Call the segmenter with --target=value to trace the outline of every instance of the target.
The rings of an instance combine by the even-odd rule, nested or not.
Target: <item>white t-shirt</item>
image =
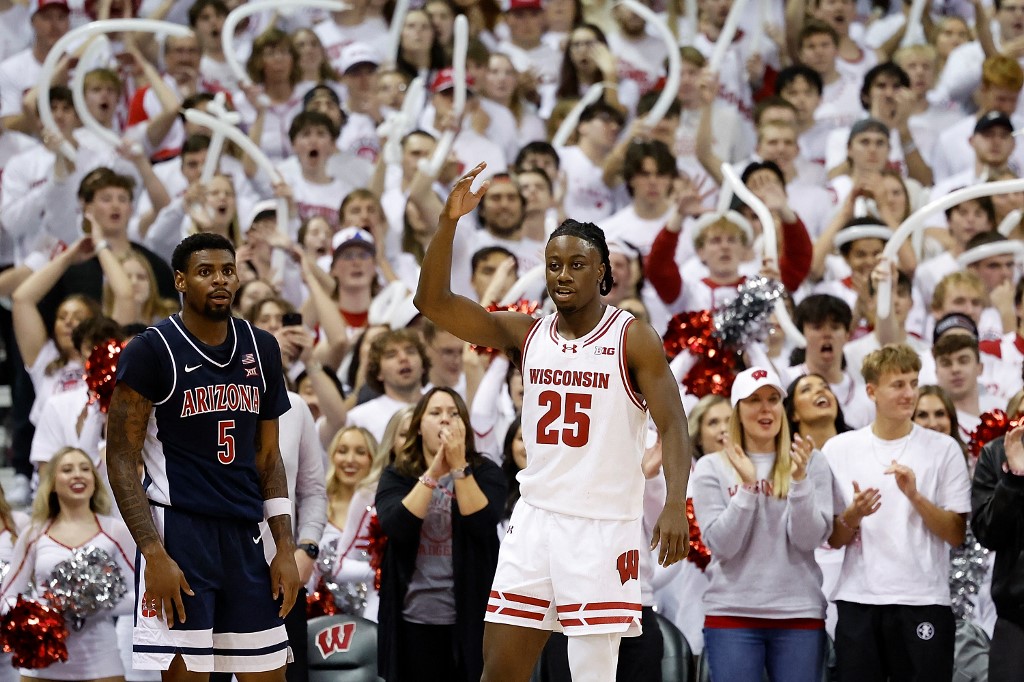
[[[616,238],[637,248],[645,258],[649,255],[653,243],[657,235],[666,224],[672,212],[671,206],[664,214],[653,219],[647,219],[641,218],[637,215],[634,204],[630,203],[610,217],[600,222],[600,226],[603,230],[607,239]],[[680,238],[680,246],[687,242],[690,247],[682,255],[677,248],[677,263],[693,254],[692,241]]]
[[[855,122],[863,118],[865,114],[860,101],[860,94],[861,80],[842,75],[834,82],[824,86],[820,104],[815,112],[815,120],[823,124],[830,130],[840,127],[852,126]]]
[[[338,151],[348,156],[355,156],[371,164],[375,162],[381,150],[379,138],[376,131],[377,127],[372,118],[367,115],[353,112],[349,117],[341,132],[336,144]]]
[[[503,41],[497,45],[497,51],[509,56],[516,70],[520,72],[531,72],[535,74],[539,86],[551,86],[556,85],[559,79],[563,51],[543,42],[535,48],[529,49],[524,49],[515,45],[510,41]]]
[[[346,426],[358,426],[366,428],[380,443],[383,438],[386,427],[392,416],[401,409],[408,406],[409,404],[392,398],[386,395],[382,395],[357,406],[348,412]]]
[[[80,431],[78,429],[79,418],[88,401],[89,393],[85,383],[71,390],[53,395],[46,402],[41,411],[31,445],[30,460],[36,467],[43,463],[48,463],[62,447],[75,447],[80,449],[91,457],[96,465],[100,465],[99,444],[105,418],[96,404],[89,406]]]
[[[22,98],[27,91],[37,85],[42,64],[38,62],[32,52],[30,47],[9,57],[0,64],[0,117],[15,115],[22,113]]]
[[[288,101],[269,105],[265,112],[261,137],[258,143],[260,147],[272,161],[277,162],[284,160],[292,154],[292,148],[289,136],[289,129],[294,117],[303,110],[303,97],[312,84],[300,83],[295,86]],[[234,104],[241,117],[243,128],[248,130],[254,124],[258,115],[256,109],[247,99],[244,94],[239,92],[232,95]]]
[[[631,80],[637,83],[642,94],[653,90],[659,80],[665,73],[664,64],[667,54],[664,41],[654,35],[644,34],[638,39],[627,38],[617,31],[607,35],[610,52],[616,57],[618,81]]]
[[[561,168],[565,174],[567,182],[566,191],[563,202],[565,214],[581,222],[600,222],[614,213],[616,208],[615,192],[604,183],[602,168],[590,160],[578,146],[559,148]]]
[[[323,217],[334,231],[340,228],[338,211],[342,200],[353,188],[340,176],[332,177],[328,184],[317,184],[307,181],[302,175],[301,166],[296,173],[296,166],[281,164],[278,169],[286,183],[291,187],[295,205],[300,222],[305,221],[315,216]],[[294,240],[297,236],[297,225],[291,236]]]
[[[522,275],[543,262],[545,243],[524,237],[517,240],[505,239],[494,235],[485,229],[479,229],[474,234],[474,241],[472,249],[473,254],[486,247],[497,246],[507,249],[514,254],[517,260],[518,272]]]
[[[926,527],[922,518],[898,487],[894,476],[885,474],[893,459],[914,471],[918,491],[932,503],[946,510],[961,514],[971,512],[970,481],[964,455],[951,437],[913,424],[907,437],[889,441],[877,438],[868,427],[837,435],[821,448],[834,474],[834,509],[840,512],[852,504],[854,480],[862,489],[875,488],[881,491],[881,508],[861,521],[859,537],[847,546],[838,585],[832,599],[874,605],[949,605],[949,546]]]
[[[31,46],[32,39],[32,33],[30,29],[30,13],[27,5],[15,2],[6,10],[0,12],[0,61],[5,59]]]
[[[1003,411],[1006,407],[1006,400],[987,394],[979,387],[979,414],[975,415],[961,409],[957,409],[957,419],[961,437],[965,442],[969,442],[974,431],[981,423],[980,415],[998,409]]]
[[[378,16],[368,18],[359,24],[352,26],[343,26],[336,23],[333,19],[329,18],[315,25],[313,29],[320,40],[332,65],[338,72],[342,73],[340,57],[343,49],[348,45],[355,42],[365,43],[377,48],[376,43],[387,39],[388,28],[382,18]],[[383,58],[383,54],[377,55]]]
[[[76,360],[71,361],[47,374],[47,367],[59,358],[59,352],[56,345],[52,340],[48,340],[42,347],[33,365],[25,367],[32,381],[36,396],[29,415],[30,420],[33,424],[37,423],[43,407],[50,397],[67,391],[74,390],[85,384],[83,376],[84,371],[81,362]]]
[[[1024,339],[1017,332],[1010,332],[997,341],[987,341],[980,344],[981,358],[984,368],[980,383],[988,394],[1007,401],[1022,388],[1021,368],[1024,363]]]

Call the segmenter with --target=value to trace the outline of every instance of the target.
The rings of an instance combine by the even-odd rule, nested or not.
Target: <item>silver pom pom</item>
[[[960,546],[952,549],[950,553],[951,561],[949,581],[953,612],[958,619],[971,620],[975,606],[971,598],[978,594],[989,567],[989,550],[981,545],[968,524],[966,541]]]
[[[90,545],[74,550],[71,558],[60,563],[55,567],[46,586],[45,596],[53,607],[61,611],[71,624],[73,630],[80,630],[84,625],[86,617],[107,609],[112,609],[127,593],[126,581],[115,561],[103,550]]]
[[[760,275],[748,279],[737,287],[737,297],[731,302],[714,310],[713,319],[715,329],[713,333],[725,346],[735,349],[744,348],[749,342],[766,338],[768,318],[784,291],[784,286],[779,282]]]

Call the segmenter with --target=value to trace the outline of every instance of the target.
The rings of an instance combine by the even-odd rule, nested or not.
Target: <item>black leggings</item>
[[[454,635],[455,625],[432,625],[413,623],[402,620],[399,624],[396,646],[398,653],[398,676],[388,682],[455,682],[461,680],[468,681],[466,671],[456,663]]]

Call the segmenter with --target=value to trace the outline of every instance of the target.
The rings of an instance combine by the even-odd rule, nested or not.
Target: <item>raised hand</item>
[[[727,458],[739,475],[743,483],[748,484],[756,482],[756,467],[740,446],[734,443],[728,442],[724,450]]]
[[[1022,437],[1024,437],[1024,422],[1007,433],[1004,439],[1004,448],[1008,467],[1015,472],[1019,472],[1024,471],[1024,444],[1022,444]]]
[[[856,516],[858,526],[862,518],[872,515],[879,510],[881,502],[881,495],[879,489],[875,488],[868,488],[862,491],[856,481],[853,482],[854,495],[853,502],[843,513],[848,516],[852,515]]]
[[[486,162],[481,162],[457,181],[446,201],[443,214],[453,220],[457,220],[475,209],[489,186],[489,181],[485,181],[476,192],[470,190],[476,178],[486,167]]]
[[[456,418],[452,420],[448,426],[442,428],[440,436],[442,445],[442,452],[450,470],[461,469],[465,467],[467,462],[465,449],[466,427],[461,419]]]
[[[916,483],[916,477],[912,469],[903,464],[899,464],[896,460],[892,460],[890,467],[884,473],[888,475],[893,475],[900,491],[908,498],[912,499],[917,492]]]
[[[791,467],[791,478],[795,481],[803,481],[806,477],[807,467],[811,458],[814,447],[814,442],[813,438],[809,436],[805,438],[796,433],[793,440],[790,451]]]

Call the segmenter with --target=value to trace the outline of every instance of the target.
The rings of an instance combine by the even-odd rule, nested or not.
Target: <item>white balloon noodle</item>
[[[584,109],[597,101],[602,96],[604,85],[600,81],[590,86],[583,96],[570,111],[557,130],[551,141],[552,146],[557,149],[564,146],[569,137],[579,123],[579,119]]]
[[[906,22],[905,32],[900,42],[900,47],[906,47],[913,44],[922,20],[923,12],[927,4],[927,0],[913,0]]]
[[[223,147],[224,135],[219,131],[211,130],[210,142],[200,178],[200,182],[205,185],[211,181],[219,167],[219,162]],[[218,92],[212,101],[207,104],[207,113],[228,125],[235,127],[240,123],[241,117],[237,112],[227,110],[225,106],[226,98],[223,92]]]
[[[714,46],[712,54],[707,65],[708,70],[717,73],[724,58],[726,52],[732,43],[738,28],[738,24],[748,0],[734,0],[724,25]]]
[[[406,91],[402,107],[399,111],[391,111],[384,121],[378,126],[377,131],[378,136],[386,139],[383,155],[385,162],[391,164],[399,164],[401,160],[401,142],[403,137],[414,129],[416,125],[416,118],[424,103],[425,87],[424,76],[417,76],[410,84]]]
[[[678,96],[679,85],[681,76],[681,60],[676,40],[668,26],[650,9],[636,0],[621,0],[620,4],[644,19],[649,27],[653,27],[666,44],[669,65],[666,81],[659,97],[647,115],[645,121],[648,126],[654,126],[662,119]]]
[[[58,63],[69,47],[94,35],[115,32],[159,33],[177,37],[183,37],[193,35],[191,29],[185,26],[169,22],[146,19],[110,19],[86,24],[70,31],[56,41],[44,60],[37,85],[37,98],[39,114],[44,129],[62,138],[59,150],[70,162],[75,160],[75,147],[64,138],[53,117],[49,95],[52,79]]]
[[[397,0],[391,20],[388,42],[388,51],[385,58],[392,60],[393,63],[397,63],[400,52],[400,40],[405,18],[409,9],[409,0]]]
[[[952,192],[925,205],[906,218],[886,244],[882,253],[882,259],[889,263],[894,262],[899,249],[906,240],[914,233],[925,226],[925,220],[933,213],[944,211],[965,201],[985,196],[993,196],[1024,191],[1024,177],[1007,180],[978,184]],[[878,291],[876,313],[879,318],[888,318],[891,308],[891,291],[889,287],[881,287]]]
[[[684,0],[684,12],[687,35],[680,37],[682,45],[692,45],[696,36],[698,29],[698,13],[697,0]]]
[[[465,107],[466,97],[466,57],[469,31],[468,20],[465,15],[461,14],[455,18],[454,29],[453,66],[452,66],[454,93],[452,108],[452,115],[456,123],[460,122]],[[430,159],[422,159],[419,165],[420,171],[432,177],[436,177],[451,150],[456,135],[455,131],[449,129],[443,132]]]
[[[222,49],[226,64],[240,84],[250,85],[252,81],[239,61],[234,44],[235,32],[238,24],[244,19],[253,14],[266,11],[277,11],[286,5],[289,9],[297,7],[308,7],[333,11],[342,11],[351,7],[340,0],[287,0],[287,4],[279,0],[258,0],[240,5],[230,12],[225,19],[221,32]],[[263,99],[259,104],[266,106],[270,104],[269,99],[264,94]]]
[[[770,209],[745,185],[730,164],[724,162],[721,167],[723,178],[723,191],[728,186],[736,197],[748,205],[758,217],[762,226],[764,257],[779,267],[775,220]],[[777,321],[785,334],[799,347],[806,347],[806,340],[792,321],[783,300],[779,299],[776,303],[774,309]]]
[[[215,134],[219,134],[236,143],[271,179],[275,183],[280,183],[284,181],[280,173],[268,157],[242,130],[198,109],[189,109],[184,112],[185,119],[192,123],[209,128]],[[278,196],[276,213],[278,230],[284,234],[288,234],[288,224],[289,216],[287,200]]]

